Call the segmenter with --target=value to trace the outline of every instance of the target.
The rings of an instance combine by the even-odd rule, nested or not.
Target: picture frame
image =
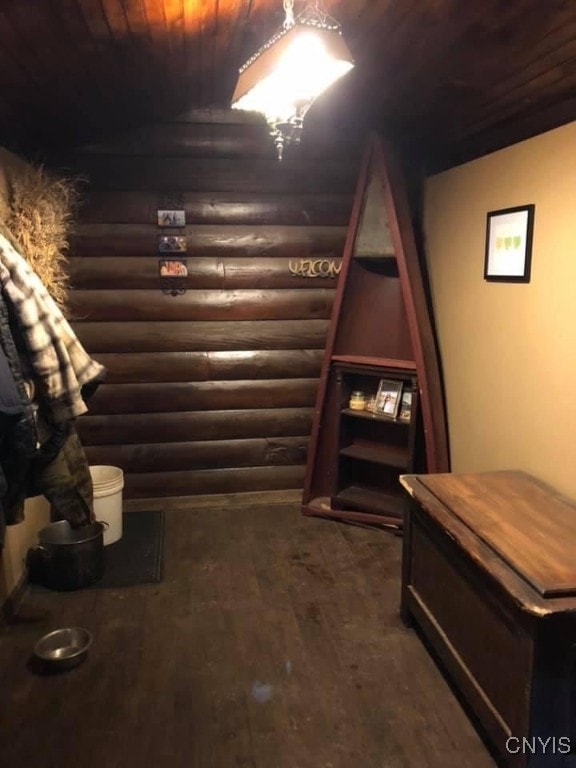
[[[178,227],[182,227],[186,226],[186,211],[182,209],[159,209],[157,212],[157,226],[163,228]]]
[[[161,278],[166,278],[170,279],[177,278],[184,278],[188,276],[187,259],[175,258],[170,259],[166,258],[159,259],[159,274]]]
[[[395,419],[397,416],[401,398],[402,386],[402,382],[397,380],[387,379],[381,379],[377,390],[374,414],[386,416]]]
[[[187,260],[183,258],[173,257],[159,258],[159,270],[160,286],[163,293],[173,296],[180,296],[186,293],[187,288],[186,286],[188,274]]]
[[[526,283],[530,282],[535,209],[534,203],[510,208],[487,212],[484,276],[485,281]]]
[[[400,405],[399,409],[398,416],[399,421],[405,422],[409,422],[411,418],[413,398],[413,393],[411,389],[404,388],[401,396]]]
[[[178,235],[161,235],[158,239],[158,249],[160,252],[177,253],[187,252],[187,246],[186,237]]]

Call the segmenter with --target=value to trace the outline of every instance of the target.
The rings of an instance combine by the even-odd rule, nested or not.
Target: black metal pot
[[[103,577],[104,569],[104,553],[103,534],[107,524],[103,522],[95,522],[74,530],[67,521],[59,521],[49,525],[38,533],[39,546],[28,551],[27,562],[30,580],[51,589],[62,591],[76,590],[94,583]]]

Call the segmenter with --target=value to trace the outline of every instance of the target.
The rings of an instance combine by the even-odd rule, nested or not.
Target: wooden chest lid
[[[407,476],[402,477],[403,484],[419,502],[418,482],[437,499],[449,513],[459,520],[490,549],[543,597],[548,598],[576,596],[576,505],[530,475],[520,471],[503,471],[473,474],[455,474],[451,473]]]

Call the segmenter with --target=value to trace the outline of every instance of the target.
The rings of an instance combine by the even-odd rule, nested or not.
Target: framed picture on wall
[[[185,210],[157,210],[157,222],[159,227],[184,227],[186,224],[186,214]]]
[[[158,250],[161,252],[186,252],[187,248],[186,236],[167,235],[163,235],[158,238]]]
[[[159,259],[159,272],[160,276],[170,278],[175,277],[179,278],[183,277],[187,277],[188,273],[187,266],[187,260],[175,258],[169,259]]]
[[[528,205],[488,212],[486,234],[484,275],[484,279],[488,281],[513,282],[530,282],[533,233],[535,205]]]

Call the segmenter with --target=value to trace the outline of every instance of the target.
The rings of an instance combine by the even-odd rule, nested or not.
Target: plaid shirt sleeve
[[[82,389],[87,386],[93,387],[103,380],[106,371],[104,367],[88,355],[66,319],[40,279],[24,259],[4,237],[0,234],[0,283],[6,299],[11,306],[25,344],[30,369],[34,377],[38,396],[48,408],[55,423],[68,420],[86,412],[87,407],[82,396]]]

